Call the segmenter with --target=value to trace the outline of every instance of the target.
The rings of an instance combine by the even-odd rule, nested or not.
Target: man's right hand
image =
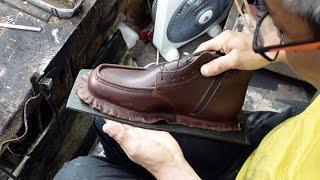
[[[201,71],[202,75],[207,77],[214,76],[223,72],[230,69],[247,70],[255,70],[264,67],[270,63],[261,56],[255,53],[252,49],[253,35],[251,34],[240,32],[226,30],[216,37],[208,41],[203,43],[197,48],[196,52],[206,50],[212,50],[221,52],[226,54],[226,55],[218,58],[202,66]]]
[[[106,123],[103,127],[103,131],[111,137],[115,139],[131,160],[145,168],[158,179],[200,179],[196,173],[184,158],[183,153],[179,145],[175,139],[167,132],[143,129],[107,120],[106,119]]]

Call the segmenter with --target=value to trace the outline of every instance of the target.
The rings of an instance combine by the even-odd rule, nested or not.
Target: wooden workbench
[[[99,64],[103,59],[97,55],[102,54],[106,56],[107,52],[99,52],[109,38],[113,37],[117,27],[120,12],[122,12],[124,7],[125,1],[121,0],[84,0],[82,7],[78,13],[73,18],[66,20],[60,19],[37,8],[30,4],[25,4],[20,0],[0,0],[0,22],[41,27],[42,32],[33,32],[18,30],[0,28],[0,129],[0,144],[7,140],[18,136],[23,130],[23,119],[22,117],[23,107],[28,97],[29,99],[32,86],[29,80],[34,72],[46,72],[55,66],[56,71],[53,77],[53,87],[51,91],[52,97],[60,112],[67,116],[61,117],[62,121],[62,137],[66,133],[72,124],[68,118],[78,116],[71,113],[66,115],[64,105],[78,71],[83,68],[90,68],[95,64]],[[47,141],[54,141],[54,139],[49,139],[55,136],[53,132],[50,128],[51,114],[48,114],[47,121],[50,123],[38,138],[37,143],[41,143],[41,138]],[[46,167],[43,167],[47,162],[31,165],[43,171]],[[46,152],[48,157],[55,158],[56,155],[51,148],[50,152]],[[36,143],[29,147],[29,152],[31,147],[37,150]],[[38,155],[41,156],[43,149],[38,149]],[[18,172],[23,172],[23,167],[20,166]],[[112,51],[112,55],[118,54]],[[30,153],[27,159],[30,161]],[[118,40],[117,44],[122,44]],[[111,45],[107,45],[109,50]],[[89,122],[85,126],[90,126]]]
[[[70,71],[70,75],[78,69],[82,68],[80,63],[89,64],[90,59],[81,58],[81,52],[87,50],[83,46],[88,44],[86,41],[94,35],[96,24],[88,22],[85,18],[96,12],[90,12],[97,0],[88,0],[84,1],[83,7],[79,14],[69,20],[63,20],[53,17],[49,14],[40,10],[29,4],[23,5],[21,0],[15,1],[0,1],[0,22],[6,22],[24,25],[37,26],[42,28],[41,33],[1,28],[0,35],[0,127],[0,142],[15,135],[17,131],[21,126],[21,108],[29,94],[31,89],[31,85],[29,80],[32,74],[37,71],[42,73],[47,68],[49,64],[59,63],[60,68],[72,62],[74,70],[65,68],[66,71]],[[57,57],[63,48],[68,48],[71,52],[63,57],[66,59],[59,59],[62,57]],[[70,43],[66,42],[71,38],[76,38],[81,41]],[[112,1],[107,1],[103,4],[108,5],[111,9]],[[72,81],[72,78],[65,77],[65,81]],[[108,13],[108,7],[106,6],[104,9]],[[86,34],[87,36],[78,37],[82,34]],[[80,26],[86,24],[86,28]]]

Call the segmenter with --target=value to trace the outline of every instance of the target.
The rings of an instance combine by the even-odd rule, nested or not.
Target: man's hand
[[[226,30],[216,37],[208,41],[203,43],[197,48],[196,52],[206,50],[212,50],[221,52],[226,54],[226,55],[218,58],[202,66],[201,71],[203,76],[213,76],[221,73],[225,71],[230,69],[249,70],[253,70],[262,68],[270,63],[261,56],[255,53],[252,49],[252,44],[253,38],[252,34],[251,34]]]
[[[170,134],[166,132],[149,130],[138,128],[123,124],[107,120],[106,119],[106,123],[103,127],[103,131],[111,137],[116,140],[131,160],[147,169],[151,173],[158,179],[171,179],[175,178],[182,179],[200,179],[184,158],[182,151],[179,145],[176,141]]]

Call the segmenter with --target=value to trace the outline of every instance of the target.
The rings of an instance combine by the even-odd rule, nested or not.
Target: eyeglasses
[[[274,25],[272,20],[268,13],[266,13],[257,23],[255,33],[254,31],[253,48],[254,52],[258,53],[266,59],[266,60],[270,61],[274,61],[278,58],[279,51],[283,50],[288,51],[299,51],[315,49],[320,49],[320,39],[306,40],[294,42],[290,42],[290,41],[284,39],[284,36],[282,32]]]

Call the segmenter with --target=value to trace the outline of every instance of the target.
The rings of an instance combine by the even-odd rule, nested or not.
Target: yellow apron
[[[237,176],[237,180],[244,179],[252,179],[256,180],[271,179],[281,180],[294,179],[301,180],[320,179],[320,95],[313,101],[305,111],[298,115],[287,120],[276,127],[270,132],[264,138],[258,147],[245,162]]]

